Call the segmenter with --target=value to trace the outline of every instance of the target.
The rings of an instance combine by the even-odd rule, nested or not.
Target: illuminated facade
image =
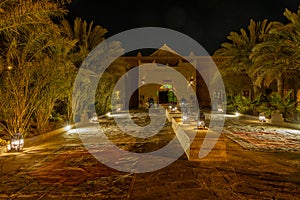
[[[199,105],[203,107],[208,107],[217,110],[222,104],[226,98],[226,96],[233,96],[240,95],[252,99],[254,96],[253,85],[246,73],[230,74],[223,78],[225,86],[226,92],[218,88],[210,88],[211,95],[206,84],[213,80],[204,80],[203,75],[207,77],[213,77],[211,70],[210,72],[211,66],[216,66],[223,61],[224,57],[197,56],[191,51],[189,55],[182,57],[180,56],[173,50],[165,44],[160,48],[150,55],[144,56],[140,52],[133,56],[125,56],[121,57],[125,62],[131,66],[131,69],[135,69],[132,74],[125,77],[127,79],[120,90],[125,91],[130,91],[130,88],[139,88],[133,93],[128,94],[120,93],[116,94],[121,101],[117,106],[118,108],[127,109],[122,105],[129,105],[124,102],[130,102],[129,106],[133,108],[146,106],[150,98],[154,103],[163,104],[175,104],[180,101],[176,95],[176,89],[174,85],[175,70],[184,76],[186,80],[186,91],[191,89],[195,91]],[[300,82],[298,77],[293,73],[285,74],[284,89],[284,94],[286,94],[292,90],[291,98],[300,101]],[[259,89],[262,94],[277,92],[277,84],[275,80],[268,86],[263,86]],[[143,65],[150,65],[155,68],[151,70],[143,70]],[[194,66],[201,66],[201,74],[197,73]],[[149,81],[152,77],[157,77],[154,84]]]
[[[130,107],[138,107],[145,106],[150,99],[154,101],[154,103],[161,104],[175,104],[179,101],[176,95],[176,89],[174,86],[174,78],[177,71],[186,79],[186,90],[194,90],[197,96],[199,104],[203,107],[214,107],[210,102],[219,102],[220,105],[226,94],[217,88],[213,90],[213,94],[211,95],[214,100],[212,101],[209,92],[208,88],[204,80],[200,74],[196,72],[194,66],[198,65],[202,65],[202,72],[211,76],[210,65],[215,65],[214,61],[208,56],[197,56],[191,51],[189,55],[182,57],[180,56],[173,50],[165,44],[153,53],[147,56],[143,56],[140,52],[135,56],[124,56],[121,58],[133,68],[139,66],[136,71],[127,77],[126,86],[129,89],[125,91],[130,91],[130,87],[134,87],[138,88],[133,95],[129,94],[125,95],[125,101],[130,101]],[[143,69],[143,65],[150,65],[154,67],[152,70]],[[154,84],[148,81],[153,78],[157,77]],[[128,80],[137,80],[137,82],[131,82]],[[135,86],[139,84],[139,88]]]

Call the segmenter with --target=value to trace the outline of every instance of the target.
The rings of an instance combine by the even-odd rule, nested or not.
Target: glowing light
[[[71,125],[68,125],[63,128],[65,129],[63,130],[68,131],[72,129]]]
[[[114,116],[110,113],[112,112],[110,112],[106,113],[106,116],[108,117],[112,117]]]
[[[263,116],[259,116],[259,121],[262,122],[266,122],[266,120],[265,116],[261,115]]]
[[[173,112],[175,112],[177,109],[176,105],[175,107],[172,107],[171,110]]]

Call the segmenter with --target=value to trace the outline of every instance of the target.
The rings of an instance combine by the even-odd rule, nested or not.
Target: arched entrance
[[[162,85],[159,89],[158,93],[159,104],[177,104],[177,99],[176,95],[175,95],[173,90],[173,86],[169,84],[164,84],[166,85]]]

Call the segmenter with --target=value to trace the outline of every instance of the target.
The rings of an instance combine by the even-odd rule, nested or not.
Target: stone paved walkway
[[[296,199],[300,199],[300,152],[273,152],[248,150],[225,136],[221,135],[226,144],[227,157],[226,162],[189,162],[184,154],[178,160],[166,167],[152,172],[137,174],[119,172],[104,165],[97,160],[84,148],[78,135],[73,133],[64,133],[41,143],[27,146],[22,153],[7,153],[0,156],[0,199],[125,199],[140,200],[165,199],[197,199]],[[148,152],[160,148],[168,143],[175,135],[168,123],[157,136],[144,140],[137,140],[120,132],[111,119],[101,119],[101,123],[110,139],[122,148],[135,152]],[[142,115],[140,116],[145,122],[146,116]]]

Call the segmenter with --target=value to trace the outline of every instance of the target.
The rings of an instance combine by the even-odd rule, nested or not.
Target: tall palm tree
[[[76,18],[72,24],[68,21],[66,19],[62,20],[60,24],[60,28],[64,36],[72,40],[77,40],[76,46],[73,50],[72,48],[72,52],[69,56],[69,58],[76,67],[78,70],[82,63],[89,53],[100,43],[105,39],[104,37],[108,30],[99,25],[94,25],[92,21],[89,25],[86,21],[79,18]],[[72,105],[77,105],[78,101],[85,102],[88,104],[89,100],[84,98],[86,95],[77,94],[79,95],[72,96],[73,92],[73,83],[69,90],[65,90],[66,97],[64,102],[68,105],[67,113],[69,121],[72,121],[73,112],[72,109]],[[82,85],[87,85],[91,80],[87,77],[82,77]],[[93,74],[93,71],[87,71],[86,74]],[[72,79],[75,80],[75,75]],[[84,109],[83,107],[78,109]]]
[[[274,22],[272,29],[268,33],[261,35],[263,42],[255,46],[252,51],[250,58],[253,62],[253,73],[257,75],[256,84],[260,86],[263,84],[268,87],[274,80],[277,82],[277,91],[279,96],[283,97],[283,85],[284,77],[287,72],[296,71],[300,71],[300,58],[300,34],[299,27],[300,21],[299,10],[298,15],[286,10],[284,14],[290,21],[290,23],[286,25],[279,22]]]
[[[78,68],[79,68],[82,62],[86,57],[91,50],[92,50],[100,43],[105,39],[104,37],[108,30],[99,25],[94,26],[93,22],[92,22],[88,24],[86,21],[79,18],[76,18],[71,26],[70,22],[65,19],[61,22],[60,27],[65,37],[66,37],[73,40],[77,40],[76,47],[73,51],[72,56],[71,58]]]
[[[250,23],[248,26],[248,31],[242,28],[239,33],[237,32],[231,32],[227,39],[230,41],[221,44],[221,48],[216,51],[213,56],[220,56],[225,58],[223,60],[218,67],[219,67],[222,75],[225,76],[232,74],[246,74],[252,81],[253,85],[254,95],[256,96],[258,92],[257,87],[254,83],[256,78],[252,71],[253,70],[252,65],[253,65],[252,61],[249,57],[252,52],[253,47],[262,42],[260,35],[267,33],[270,29],[272,25],[272,22],[268,22],[266,19],[261,22],[256,22],[250,19]]]

